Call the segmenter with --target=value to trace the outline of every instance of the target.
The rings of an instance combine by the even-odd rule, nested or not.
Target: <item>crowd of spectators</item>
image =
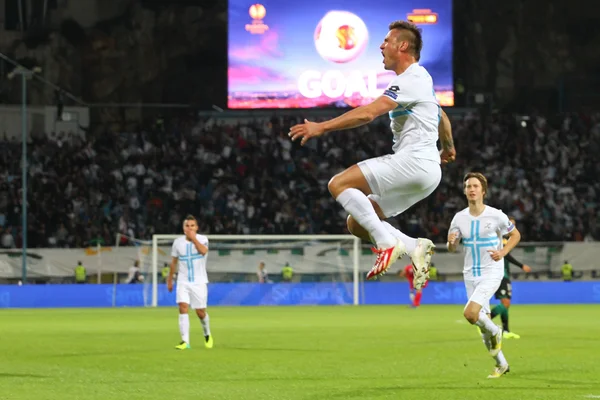
[[[180,233],[182,218],[187,214],[196,214],[203,232],[217,234],[313,234],[346,232],[344,210],[328,195],[327,182],[335,174],[363,159],[391,152],[392,140],[387,117],[353,131],[332,133],[302,147],[290,141],[287,135],[290,125],[299,121],[299,117],[277,116],[269,118],[178,118],[128,132],[83,137],[76,134],[58,133],[35,138],[29,143],[28,202],[28,247],[84,247],[98,240],[113,245],[117,232],[147,240],[155,233]],[[532,116],[527,120],[510,115],[491,115],[484,117],[469,113],[452,119],[457,155],[456,163],[443,167],[442,183],[432,195],[392,221],[408,234],[444,242],[453,213],[466,206],[462,188],[462,176],[468,171],[481,171],[487,176],[490,184],[487,202],[515,217],[524,241],[600,240],[598,196],[600,192],[600,165],[594,157],[600,153],[600,114],[574,114],[552,117]],[[0,245],[4,248],[21,247],[21,174],[20,143],[4,139],[0,145]]]

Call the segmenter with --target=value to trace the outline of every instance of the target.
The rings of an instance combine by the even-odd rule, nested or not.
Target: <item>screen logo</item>
[[[367,46],[368,40],[368,30],[366,25],[362,19],[355,14],[345,11],[330,11],[319,21],[314,34],[315,45],[318,53],[325,60],[336,63],[345,63],[350,62],[356,59],[363,53]]]
[[[245,24],[245,29],[252,34],[262,34],[269,29],[268,25],[264,24],[263,21],[266,15],[266,11],[265,7],[261,4],[256,3],[250,6],[249,11],[248,9],[249,14],[252,19],[252,24]]]

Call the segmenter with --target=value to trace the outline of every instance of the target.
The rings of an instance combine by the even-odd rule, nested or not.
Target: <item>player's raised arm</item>
[[[382,95],[369,104],[349,111],[336,118],[319,123],[311,122],[305,119],[303,124],[299,124],[290,128],[289,137],[294,141],[301,138],[301,145],[303,145],[310,139],[314,137],[318,137],[326,133],[339,130],[349,129],[364,125],[372,121],[376,118],[395,109],[398,105],[395,101],[384,95]]]
[[[190,239],[196,248],[198,252],[204,256],[205,255],[208,253],[208,243],[205,244],[199,241],[195,235]]]
[[[334,131],[354,128],[368,123],[372,121],[376,118],[393,110],[398,107],[397,103],[385,95],[382,95],[369,104],[364,106],[359,107],[331,120],[321,123],[325,133]]]
[[[452,129],[450,121],[448,117],[444,111],[440,108],[441,115],[440,122],[438,128],[439,138],[442,149],[441,156],[440,154],[442,163],[446,163],[453,162],[456,157],[456,151],[454,145],[452,134]]]
[[[208,243],[204,244],[199,241],[196,235],[196,233],[197,227],[195,231],[192,227],[184,227],[184,232],[186,236],[187,239],[193,243],[199,253],[203,256],[207,254],[208,250]]]

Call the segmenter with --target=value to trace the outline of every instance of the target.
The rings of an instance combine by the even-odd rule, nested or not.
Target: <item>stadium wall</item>
[[[336,254],[337,244],[310,243],[291,245],[285,243],[271,244],[266,247],[258,243],[246,242],[245,247],[231,248],[232,243],[214,242],[211,246],[211,252],[209,259],[208,272],[233,273],[255,273],[259,262],[265,261],[270,273],[278,273],[286,262],[290,262],[296,273],[352,272],[352,244],[345,243],[342,254]],[[138,247],[110,247],[75,249],[28,249],[28,278],[51,277],[73,277],[75,265],[81,260],[88,271],[88,275],[95,275],[99,270],[103,273],[127,273],[134,260],[140,260],[145,274],[150,270],[151,250],[149,246]],[[568,242],[555,244],[549,243],[521,243],[519,248],[513,250],[511,254],[520,261],[531,266],[534,272],[550,271],[559,272],[564,260],[568,260],[573,266],[575,271],[590,271],[600,269],[600,246],[596,243]],[[0,250],[0,278],[13,279],[22,277],[21,249]],[[462,273],[464,254],[447,254],[444,244],[439,243],[434,260],[440,274]],[[374,257],[368,245],[359,256],[360,271],[366,273],[372,266]],[[158,246],[158,268],[171,261],[170,246]],[[405,264],[399,264],[392,269],[401,269]]]
[[[144,305],[144,285],[138,284],[99,285],[87,284],[70,284],[68,285],[0,285],[0,308],[50,308],[73,307],[140,307]],[[259,306],[314,305],[352,305],[352,283],[295,283],[269,284],[247,283],[215,283],[209,285],[209,306]],[[513,304],[600,304],[600,281],[562,282],[518,282],[513,282]],[[408,304],[408,284],[404,282],[368,282],[361,285],[361,304],[370,305],[397,305]],[[423,291],[422,304],[465,304],[467,300],[463,282],[431,282]],[[159,306],[175,306],[175,293],[168,293],[165,284],[160,284],[158,291]]]

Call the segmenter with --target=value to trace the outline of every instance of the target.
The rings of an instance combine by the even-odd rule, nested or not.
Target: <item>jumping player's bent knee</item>
[[[339,194],[345,189],[340,183],[340,178],[339,180],[338,175],[336,175],[330,179],[328,183],[328,189],[333,198],[336,199]]]
[[[366,195],[370,194],[371,190],[367,181],[358,165],[353,165],[353,166],[333,176],[328,183],[328,189],[333,198],[337,199],[337,198],[345,189],[353,188],[361,191]]]

